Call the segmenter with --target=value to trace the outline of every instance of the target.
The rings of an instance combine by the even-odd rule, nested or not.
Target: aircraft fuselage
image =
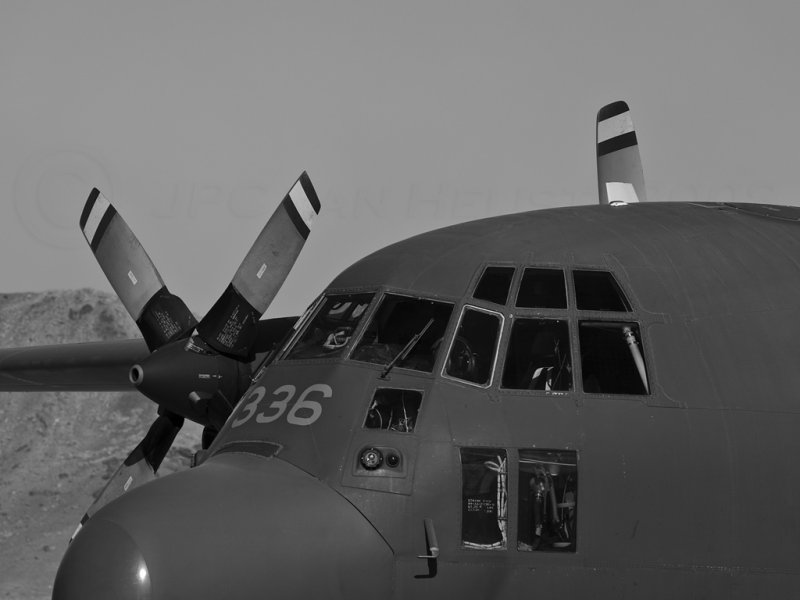
[[[373,532],[357,530],[371,558],[362,570],[340,570],[352,585],[330,590],[331,573],[294,589],[303,556],[287,556],[282,565],[263,563],[261,592],[274,583],[287,596],[329,592],[328,597],[459,598],[516,598],[525,593],[566,598],[787,597],[800,590],[800,473],[794,459],[800,452],[800,370],[796,366],[800,336],[800,226],[792,209],[762,210],[720,205],[654,204],[568,208],[494,218],[440,230],[393,245],[358,262],[330,284],[283,349],[247,391],[197,469],[141,488],[106,507],[92,520],[110,519],[128,531],[138,546],[157,547],[159,528],[137,529],[125,521],[149,493],[175,498],[175,489],[241,460],[243,479],[295,467],[299,494],[320,482],[329,496],[346,500],[355,513],[331,500],[331,517],[364,521]],[[303,523],[302,513],[268,514],[283,509],[266,485],[247,500],[255,509],[226,517],[227,533],[191,534],[198,547],[228,543],[232,559],[257,563],[246,542],[249,524],[262,518],[271,523],[276,549],[288,538],[357,559],[358,553],[340,529]],[[521,301],[527,278],[557,275],[564,283],[563,293],[530,283],[530,301]],[[229,568],[209,556],[195,570],[202,581]],[[407,311],[407,332],[396,328],[388,308]],[[431,552],[434,533],[439,557],[419,558]],[[484,282],[488,267],[497,267],[495,280]],[[503,292],[484,294],[483,283]],[[256,588],[245,588],[238,595],[257,595]],[[217,510],[226,511],[221,491]]]

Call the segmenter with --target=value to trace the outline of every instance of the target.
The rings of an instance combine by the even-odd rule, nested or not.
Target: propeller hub
[[[155,402],[162,408],[201,424],[219,427],[249,384],[250,368],[248,364],[215,353],[205,354],[185,350],[185,340],[177,340],[157,350],[129,370],[129,379],[140,392]]]

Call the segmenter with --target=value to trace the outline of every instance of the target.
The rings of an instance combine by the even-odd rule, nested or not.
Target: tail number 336
[[[252,389],[242,401],[243,406],[240,413],[231,425],[232,429],[238,427],[249,421],[255,415],[256,423],[265,424],[279,420],[286,412],[286,419],[289,424],[301,426],[308,426],[315,422],[322,414],[322,406],[319,401],[310,398],[315,395],[324,398],[332,398],[332,389],[329,385],[320,383],[311,385],[302,392],[294,403],[292,403],[297,391],[295,386],[289,384],[281,386],[272,392],[272,396],[278,398],[271,402],[263,412],[258,412],[259,406],[267,393],[263,385]],[[287,411],[291,403],[291,408]]]

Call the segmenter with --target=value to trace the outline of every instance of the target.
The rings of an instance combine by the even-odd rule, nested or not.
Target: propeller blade
[[[127,224],[111,203],[95,188],[88,197],[80,219],[80,227],[105,275],[125,307],[137,324],[150,350],[154,350],[173,340],[188,336],[196,324],[196,320],[182,300],[169,292],[153,263],[141,244]]]
[[[310,232],[313,221],[320,209],[320,202],[307,173],[303,172],[262,230],[225,291],[197,326],[197,332],[202,341],[218,352],[240,359],[250,357],[257,332],[257,322],[264,313],[277,293],[295,262]]]
[[[113,474],[104,488],[86,512],[69,541],[71,542],[86,522],[101,508],[111,501],[134,488],[154,479],[160,465],[178,433],[183,425],[184,419],[166,411],[162,411],[150,428],[145,436]]]
[[[605,106],[598,111],[596,125],[598,186],[600,204],[622,204],[647,201],[642,166],[636,134],[629,108],[626,102],[618,101]]]

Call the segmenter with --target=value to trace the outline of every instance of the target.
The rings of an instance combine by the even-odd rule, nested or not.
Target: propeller
[[[596,133],[596,144],[599,200],[600,204],[622,205],[647,200],[642,167],[637,138],[630,111],[626,101],[617,101],[603,107],[597,112]]]
[[[250,382],[252,372],[250,363],[266,338],[274,345],[291,329],[294,319],[260,320],[282,285],[304,245],[321,205],[307,173],[303,172],[263,228],[225,291],[199,323],[179,297],[169,292],[154,264],[128,225],[110,202],[96,189],[92,190],[80,217],[81,230],[108,280],[141,332],[150,354],[130,368],[130,379],[139,391],[159,405],[158,416],[143,439],[122,463],[81,520],[75,534],[98,509],[130,489],[153,479],[164,457],[187,418],[204,426],[203,448],[207,448]]]

